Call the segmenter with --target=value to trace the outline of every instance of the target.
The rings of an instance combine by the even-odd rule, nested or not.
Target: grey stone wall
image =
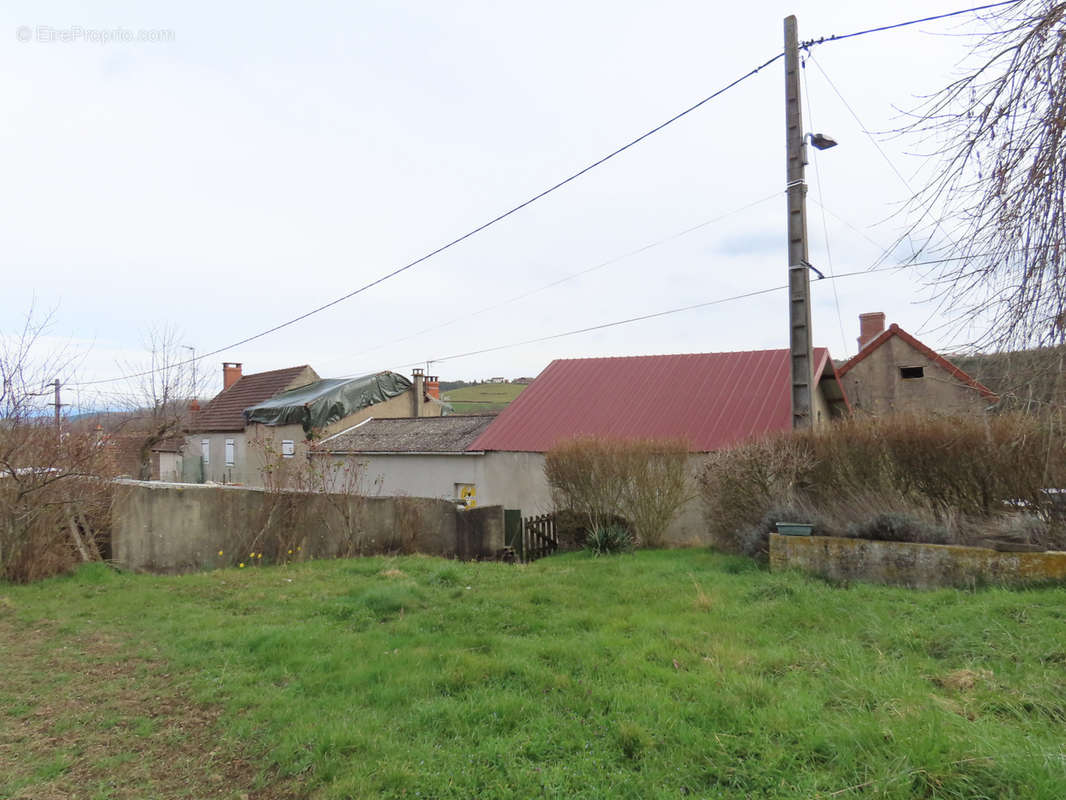
[[[136,571],[179,573],[252,563],[259,565],[319,558],[331,558],[394,552],[417,552],[448,557],[489,558],[503,543],[502,509],[483,508],[473,512],[458,512],[453,502],[436,499],[401,497],[358,497],[290,492],[268,492],[258,488],[123,481],[117,484],[112,513],[112,556],[122,566]]]
[[[933,588],[982,584],[1020,584],[1066,579],[1066,552],[1026,553],[1006,553],[984,548],[880,541],[832,537],[786,536],[770,534],[770,570],[799,569],[836,580],[858,580],[923,588]]]

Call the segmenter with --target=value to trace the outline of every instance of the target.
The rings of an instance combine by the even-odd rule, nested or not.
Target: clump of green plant
[[[953,544],[953,537],[947,528],[941,525],[932,524],[913,515],[899,512],[880,513],[865,521],[849,525],[846,529],[845,535],[850,538],[884,541],[925,543],[930,544]]]
[[[632,536],[626,528],[617,524],[598,525],[589,532],[585,540],[585,549],[595,556],[607,555],[628,552],[634,548],[634,541]]]

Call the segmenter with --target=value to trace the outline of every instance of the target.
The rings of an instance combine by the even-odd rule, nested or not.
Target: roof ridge
[[[242,375],[240,379],[237,382],[246,378],[269,375],[288,371],[310,369],[310,364],[304,364],[302,365],[276,369]]]

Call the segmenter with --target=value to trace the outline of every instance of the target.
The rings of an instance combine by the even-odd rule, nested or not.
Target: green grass
[[[442,399],[451,404],[456,413],[495,413],[504,409],[526,388],[526,384],[481,384],[452,390],[444,393]]]
[[[309,797],[667,797],[1060,798],[1066,795],[1066,588],[920,592],[865,585],[838,587],[799,574],[768,574],[745,560],[690,550],[645,552],[605,558],[570,553],[524,566],[458,563],[419,557],[326,562],[168,578],[116,575],[100,567],[28,587],[0,586],[0,616],[15,637],[47,628],[39,665],[101,628],[121,643],[113,658],[165,664],[168,692],[222,712],[208,750],[242,747],[263,782]],[[0,723],[54,701],[70,684],[47,677],[32,691],[4,686]],[[29,766],[8,782],[31,798],[35,784],[54,780],[77,756],[64,752],[25,755]],[[166,725],[142,711],[121,722],[129,737],[151,736]],[[158,681],[159,670],[146,667],[127,679]],[[4,750],[0,747],[0,797],[5,794]],[[0,673],[5,665],[3,629],[0,625]]]

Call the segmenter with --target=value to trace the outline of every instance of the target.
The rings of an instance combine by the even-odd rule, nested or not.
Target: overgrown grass
[[[523,566],[455,563],[420,557],[358,559],[167,578],[116,575],[98,567],[30,586],[0,586],[0,617],[14,637],[46,629],[54,645],[42,657],[42,676],[51,654],[103,629],[129,644],[116,657],[166,658],[170,693],[221,708],[220,737],[206,745],[211,751],[239,744],[257,754],[263,781],[290,780],[308,797],[695,797],[1062,798],[1066,788],[1066,588],[919,592],[865,585],[838,587],[797,574],[769,574],[744,559],[690,550],[650,551],[606,558],[571,553]],[[0,736],[0,797],[15,792],[5,781],[4,760],[35,760],[19,780],[24,797],[71,767],[67,760],[24,752],[21,742]],[[53,703],[56,689],[45,679],[34,691],[4,688],[0,729]],[[0,672],[7,644],[0,640]]]

